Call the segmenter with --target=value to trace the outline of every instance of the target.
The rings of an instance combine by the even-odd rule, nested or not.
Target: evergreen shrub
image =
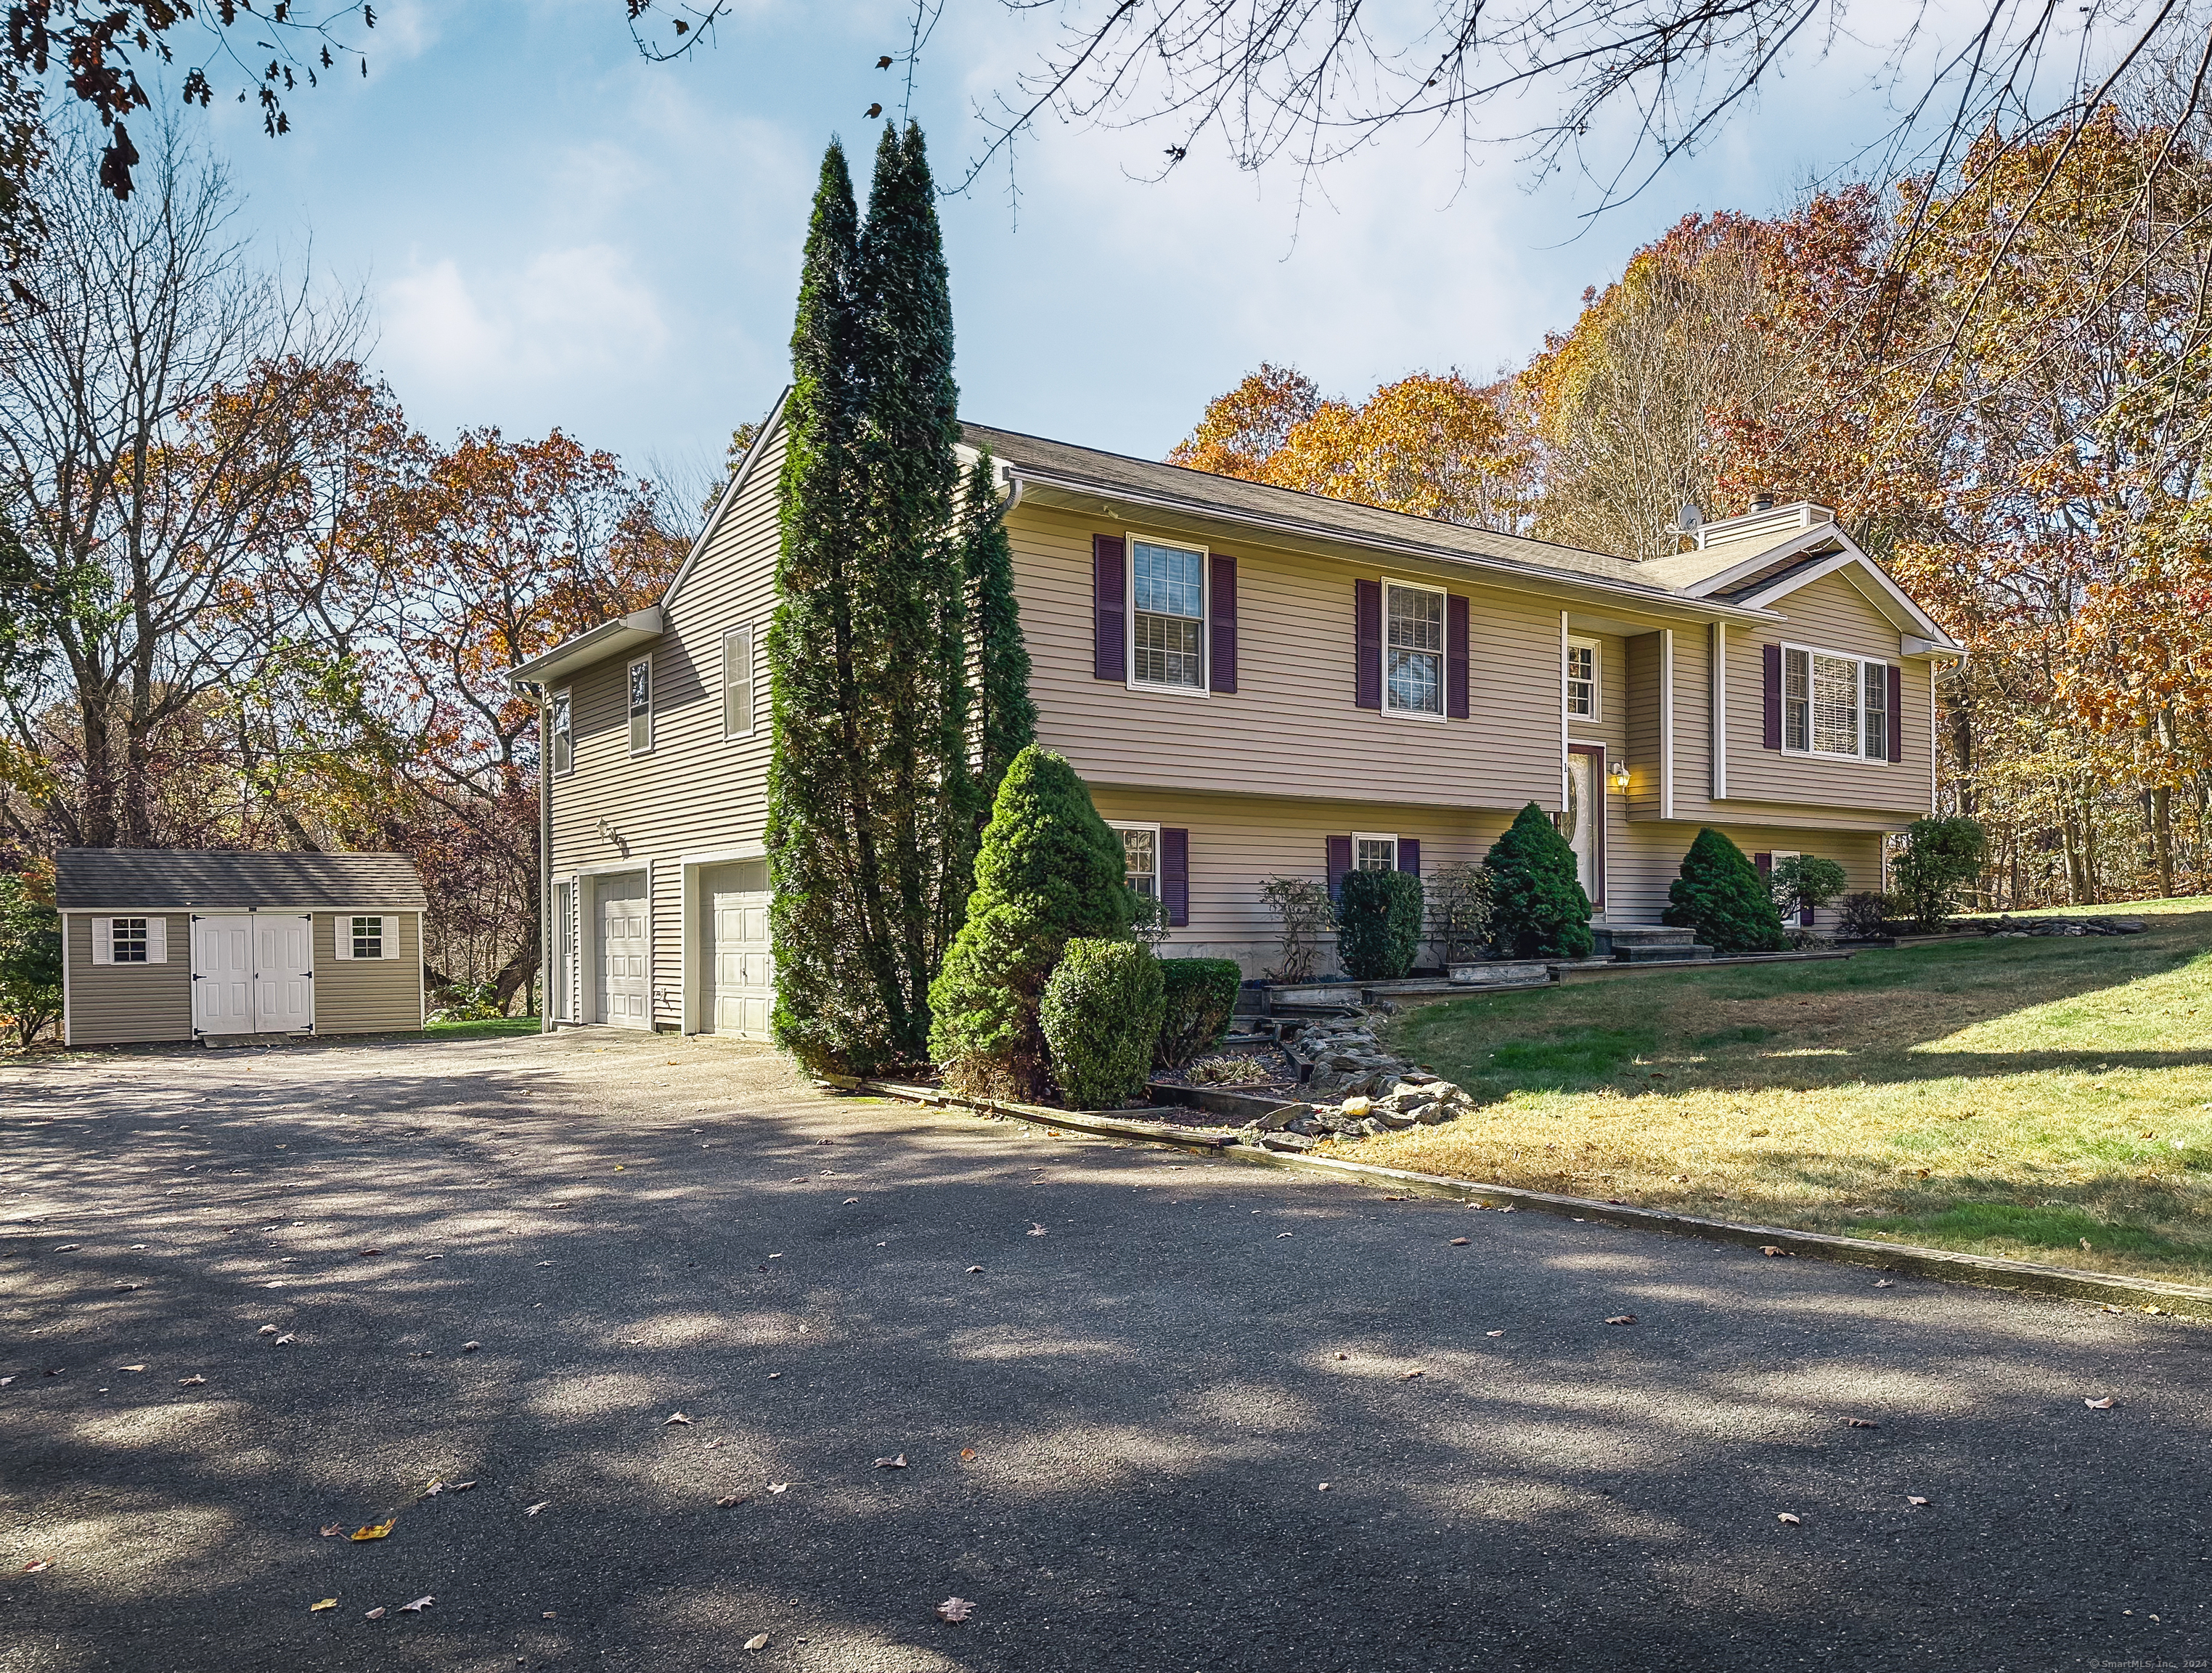
[[[61,1014],[63,997],[63,959],[60,921],[54,907],[36,897],[29,883],[20,874],[0,872],[0,1024],[25,1048]]]
[[[1670,904],[1662,914],[1663,923],[1694,928],[1699,941],[1724,954],[1784,951],[1790,946],[1770,888],[1742,851],[1723,834],[1709,827],[1700,830],[1681,863],[1680,878],[1669,886]]]
[[[1404,976],[1413,967],[1420,946],[1423,914],[1423,891],[1419,877],[1403,872],[1353,870],[1343,875],[1337,903],[1338,954],[1346,974],[1355,980],[1394,980]]]
[[[1970,818],[1956,817],[1917,820],[1907,829],[1905,847],[1892,864],[1892,874],[1900,902],[1919,926],[1930,929],[1940,927],[1950,915],[1954,891],[1978,873],[1986,851],[1986,836],[1981,824]]]
[[[1785,915],[1825,907],[1844,892],[1848,880],[1841,864],[1820,855],[1801,854],[1789,856],[1775,863],[1768,882],[1778,910]]]
[[[1164,1004],[1155,1060],[1161,1068],[1176,1069],[1221,1037],[1232,1017],[1243,983],[1242,968],[1231,959],[1187,958],[1158,960],[1163,977]]]
[[[1126,885],[1123,843],[1097,814],[1084,783],[1063,757],[1031,745],[1019,752],[1007,768],[983,835],[966,918],[930,991],[933,1056],[959,1083],[973,1089],[1033,1098],[1043,1091],[1047,1058],[1037,1013],[1044,987],[1068,940],[1079,937],[1130,942],[1134,897]]]
[[[1109,1109],[1120,1106],[1139,1090],[1158,1042],[1164,1001],[1161,964],[1148,949],[1130,940],[1069,939],[1042,991],[1038,1019],[1050,1054],[1051,1070],[1066,1106],[1072,1109]]]
[[[1864,939],[1882,935],[1886,923],[1893,915],[1891,903],[1887,896],[1877,891],[1860,891],[1844,894],[1838,903],[1838,929],[1846,938]]]
[[[1500,951],[1513,958],[1589,958],[1595,946],[1589,928],[1592,906],[1581,884],[1574,849],[1534,801],[1528,803],[1490,849],[1485,862],[1491,885],[1491,934]]]

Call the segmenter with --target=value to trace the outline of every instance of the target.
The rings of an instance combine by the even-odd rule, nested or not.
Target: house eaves
[[[657,604],[596,625],[513,669],[508,675],[509,689],[520,695],[526,685],[547,685],[607,658],[654,642],[663,632],[664,608]]]

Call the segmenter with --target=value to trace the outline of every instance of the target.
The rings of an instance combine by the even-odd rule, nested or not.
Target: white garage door
[[[596,891],[599,905],[597,1020],[608,1024],[640,1028],[649,1027],[647,978],[649,917],[647,880],[643,873],[599,880]]]
[[[769,1037],[774,989],[765,862],[755,861],[717,867],[704,873],[701,893],[706,918],[704,942],[708,1002],[703,1024],[708,1031],[763,1039]]]
[[[198,917],[193,921],[191,946],[194,1026],[204,1034],[305,1032],[313,1025],[311,920],[301,915],[257,914]]]

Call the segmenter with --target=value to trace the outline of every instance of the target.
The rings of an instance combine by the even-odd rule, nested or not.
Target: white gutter
[[[551,684],[566,672],[659,637],[663,630],[663,606],[654,605],[599,624],[511,670],[508,678],[510,690],[521,696],[526,685]]]

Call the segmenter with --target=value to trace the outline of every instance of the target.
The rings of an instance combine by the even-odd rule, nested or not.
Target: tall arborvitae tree
[[[1014,585],[1011,544],[1004,525],[1005,504],[996,488],[994,456],[984,447],[969,473],[963,511],[963,569],[974,622],[977,672],[978,800],[986,813],[1012,759],[1035,740],[1036,712],[1028,690],[1030,664],[1021,630]]]
[[[971,753],[971,678],[958,498],[957,423],[949,285],[921,134],[887,129],[878,149],[865,231],[859,227],[842,149],[826,156],[802,282],[782,502],[781,597],[769,640],[776,733],[768,838],[776,885],[777,1039],[811,1068],[863,1071],[924,1056],[929,1036],[928,987],[964,914],[981,804]]]

